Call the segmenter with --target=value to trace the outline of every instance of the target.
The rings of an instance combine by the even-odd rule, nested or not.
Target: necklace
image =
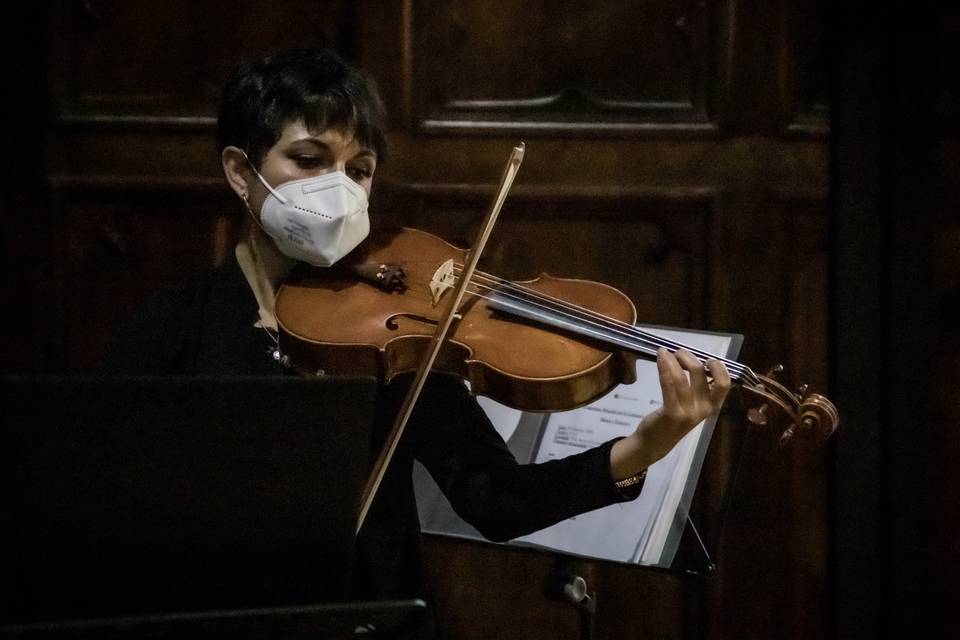
[[[262,328],[273,344],[267,346],[267,354],[273,361],[285,367],[289,367],[289,357],[282,354],[280,349],[278,332],[262,325]]]

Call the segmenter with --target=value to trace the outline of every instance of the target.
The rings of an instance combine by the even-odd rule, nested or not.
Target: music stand
[[[82,618],[132,616],[322,603],[343,600],[349,593],[356,516],[369,458],[378,387],[373,379],[347,378],[311,380],[294,377],[254,378],[5,378],[2,385],[4,473],[2,578],[7,594],[0,605],[0,626]]]
[[[426,605],[421,599],[336,604],[143,616],[24,625],[0,628],[0,638],[7,640],[152,640],[191,638],[203,638],[207,640],[300,640],[314,639],[334,640],[360,638],[364,640],[414,638],[425,617]]]

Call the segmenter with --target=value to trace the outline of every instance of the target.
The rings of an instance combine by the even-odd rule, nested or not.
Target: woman
[[[327,268],[362,240],[367,230],[366,206],[377,168],[385,159],[384,115],[375,87],[363,74],[329,51],[300,50],[246,61],[235,70],[224,87],[218,134],[225,180],[245,205],[248,227],[234,254],[205,287],[156,299],[114,346],[112,359],[117,369],[149,373],[282,374],[282,366],[270,354],[275,351],[274,292],[299,260]],[[631,436],[606,443],[582,454],[537,465],[519,465],[460,381],[436,374],[429,382],[358,538],[356,597],[366,599],[407,597],[423,594],[419,555],[419,530],[410,475],[413,458],[423,462],[459,514],[490,539],[505,540],[534,531],[574,515],[638,496],[646,468],[668,452],[689,429],[720,408],[731,382],[722,362],[708,361],[711,382],[701,362],[683,350],[674,355],[662,351],[657,360],[664,400],[662,408],[643,419]]]

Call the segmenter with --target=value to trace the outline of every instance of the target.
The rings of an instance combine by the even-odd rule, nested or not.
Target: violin
[[[783,370],[779,365],[766,375],[757,374],[747,366],[636,328],[637,310],[629,298],[619,290],[603,283],[542,275],[531,281],[511,282],[487,273],[475,273],[433,370],[456,375],[469,382],[472,392],[525,411],[550,412],[567,410],[590,403],[621,384],[635,382],[637,357],[655,359],[659,347],[674,351],[683,347],[702,360],[722,360],[747,399],[749,421],[757,425],[782,424],[788,440],[799,429],[822,438],[830,435],[840,421],[833,403],[805,387],[794,393],[773,378]],[[468,252],[422,230],[400,228],[381,230],[348,257],[353,261],[336,269],[309,269],[282,285],[275,301],[281,350],[288,362],[302,372],[315,375],[368,375],[384,381],[416,370],[441,320],[443,297],[449,294],[462,269]]]
[[[782,427],[781,443],[798,434],[823,440],[839,426],[838,411],[828,399],[805,386],[793,393],[773,378],[783,367],[761,376],[746,366],[635,328],[638,313],[629,298],[617,289],[601,283],[542,275],[534,280],[515,283],[477,270],[478,260],[522,159],[524,148],[522,144],[512,151],[496,195],[472,250],[463,250],[423,231],[401,228],[374,233],[334,268],[304,270],[280,287],[275,302],[282,362],[308,375],[363,374],[387,381],[401,373],[417,371],[365,490],[358,531],[430,370],[456,374],[469,382],[473,393],[486,395],[506,405],[529,411],[562,411],[589,403],[620,384],[636,381],[636,357],[655,359],[660,346],[672,351],[685,348],[703,361],[714,358],[725,363],[733,382],[740,386],[750,423]]]

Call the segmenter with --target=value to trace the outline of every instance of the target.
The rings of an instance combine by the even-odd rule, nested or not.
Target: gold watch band
[[[618,481],[615,481],[615,486],[619,489],[623,489],[638,484],[643,481],[647,474],[647,469],[644,469],[636,474]]]

